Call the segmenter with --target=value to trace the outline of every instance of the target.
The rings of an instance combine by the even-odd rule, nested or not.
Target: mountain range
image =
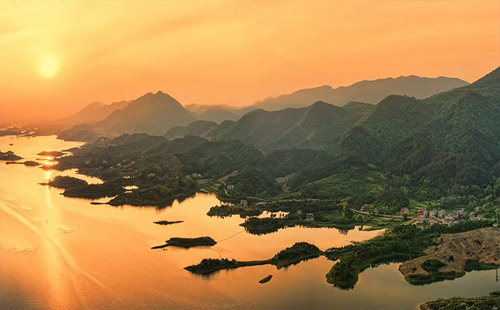
[[[354,157],[366,162],[384,166],[396,172],[413,174],[421,178],[448,178],[460,183],[480,182],[488,178],[488,169],[500,169],[500,69],[497,69],[474,83],[422,99],[407,96],[389,95],[376,105],[359,102],[350,102],[342,107],[319,101],[307,107],[301,108],[289,108],[277,111],[254,110],[245,115],[237,121],[225,121],[217,126],[213,123],[193,124],[183,129],[177,129],[175,134],[166,135],[169,139],[178,138],[186,135],[203,137],[213,141],[243,141],[267,153],[278,150],[301,149],[310,149],[327,152],[336,156]]]
[[[394,95],[387,96],[376,105],[353,101],[341,107],[320,101],[303,108],[289,108],[277,111],[256,110],[248,113],[236,121],[213,122],[196,120],[188,125],[170,127],[164,135],[126,134],[114,139],[102,138],[83,147],[78,156],[64,160],[66,168],[77,167],[92,171],[98,176],[111,178],[117,176],[117,169],[129,174],[131,169],[147,184],[150,173],[167,178],[194,174],[215,180],[223,179],[234,186],[235,197],[272,197],[276,195],[288,195],[294,197],[343,200],[358,207],[372,202],[391,214],[395,214],[403,206],[408,206],[411,199],[424,204],[432,203],[438,206],[454,208],[460,206],[473,210],[477,206],[491,207],[500,194],[500,67],[473,83],[422,99],[408,96]],[[103,158],[106,162],[103,170]]]
[[[430,95],[458,86],[467,85],[467,82],[457,79],[440,77],[432,79],[410,76],[359,82],[347,87],[333,88],[326,86],[310,89],[301,90],[289,95],[285,95],[242,109],[237,109],[218,105],[212,106],[190,105],[184,107],[174,98],[160,91],[156,93],[148,93],[134,100],[117,102],[110,105],[95,103],[91,104],[76,114],[61,121],[69,129],[58,134],[62,139],[90,141],[102,136],[114,137],[124,133],[146,133],[154,135],[161,135],[167,133],[167,137],[172,138],[188,135],[197,135],[216,140],[247,139],[263,149],[280,148],[285,146],[321,148],[338,151],[341,136],[372,109],[379,98],[385,98],[387,94],[405,93],[419,97]],[[213,122],[221,125],[215,127],[213,123],[199,123],[183,129],[177,127],[185,127],[192,122],[198,120]],[[274,110],[283,105],[288,110],[278,113]],[[310,100],[314,105],[307,107]],[[268,111],[258,107],[267,107]],[[348,98],[354,99],[345,103]],[[325,99],[318,101],[313,98]],[[365,103],[359,99],[366,99]]]
[[[307,106],[317,101],[321,101],[340,106],[344,105],[352,101],[357,101],[375,104],[389,95],[404,95],[419,98],[425,98],[438,93],[467,85],[467,82],[456,78],[440,77],[434,78],[430,78],[414,76],[401,76],[396,78],[387,78],[368,81],[368,80],[358,82],[349,86],[343,87],[333,88],[327,85],[311,88],[298,90],[292,93],[266,99],[256,103],[255,106],[266,110],[278,110],[289,107],[302,107]]]

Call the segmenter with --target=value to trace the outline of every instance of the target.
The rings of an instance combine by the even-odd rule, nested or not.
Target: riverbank
[[[491,293],[487,296],[471,298],[462,298],[458,297],[446,299],[441,299],[434,301],[427,302],[419,306],[419,310],[451,310],[449,309],[458,310],[483,310],[500,309],[500,291],[496,291]]]
[[[444,234],[437,239],[436,244],[431,246],[424,250],[424,255],[405,262],[399,268],[400,272],[404,275],[406,280],[413,284],[423,284],[447,279],[451,279],[463,276],[465,272],[477,269],[483,269],[496,268],[500,267],[500,228],[496,227],[487,227],[460,233],[452,234]]]

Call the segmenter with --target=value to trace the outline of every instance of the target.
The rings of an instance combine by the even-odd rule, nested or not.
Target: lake
[[[216,258],[223,257],[245,260],[266,259],[298,241],[305,241],[317,245],[321,250],[371,238],[382,232],[351,230],[346,233],[336,229],[295,227],[260,236],[248,234],[240,225],[244,220],[237,216],[222,219],[205,215],[210,207],[219,204],[217,197],[211,194],[199,194],[166,208],[98,205],[91,205],[89,200],[66,198],[61,195],[62,190],[39,185],[59,175],[73,175],[95,183],[98,179],[79,175],[74,171],[61,172],[22,165],[8,165],[0,162],[0,309],[73,309],[86,308],[153,309],[157,308],[180,309],[396,309],[416,309],[421,302],[454,296],[482,296],[500,288],[499,282],[495,282],[495,270],[470,272],[461,278],[422,286],[412,286],[406,282],[394,263],[369,269],[362,273],[356,286],[351,290],[341,290],[327,283],[325,276],[334,263],[322,257],[279,270],[269,265],[251,267],[219,272],[209,277],[193,275],[182,268],[208,257]],[[82,144],[62,141],[53,136],[27,137],[6,136],[0,138],[1,151],[11,150],[28,160],[36,160],[51,164],[52,158],[35,155],[42,151],[65,150]],[[152,246],[163,244],[169,237],[194,237],[210,236],[219,242],[216,246],[203,248],[151,250]],[[183,223],[164,226],[152,223],[161,220],[183,220]],[[273,275],[272,280],[264,285],[257,282],[269,274]]]

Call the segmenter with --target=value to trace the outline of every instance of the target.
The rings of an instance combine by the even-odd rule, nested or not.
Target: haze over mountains
[[[60,137],[65,139],[89,141],[101,136],[115,136],[125,133],[146,133],[156,135],[162,135],[175,126],[183,127],[196,120],[203,120],[222,124],[210,136],[208,131],[202,131],[209,138],[220,139],[241,138],[246,126],[257,126],[251,122],[253,118],[273,119],[277,115],[264,113],[261,108],[271,111],[287,108],[306,107],[318,101],[335,105],[344,105],[352,101],[359,104],[351,104],[348,109],[337,109],[329,106],[323,106],[324,111],[319,111],[319,104],[304,110],[286,112],[292,120],[284,120],[287,124],[281,124],[279,120],[267,130],[263,128],[247,129],[254,132],[255,136],[247,138],[260,140],[261,147],[266,147],[266,139],[272,144],[279,142],[275,146],[288,140],[305,140],[297,144],[305,148],[309,144],[321,143],[331,145],[331,139],[338,140],[339,131],[350,127],[372,108],[370,104],[358,102],[376,103],[390,94],[406,94],[420,98],[461,86],[467,85],[467,82],[452,78],[424,78],[411,76],[407,77],[391,78],[370,81],[361,81],[350,86],[334,89],[329,86],[300,90],[289,95],[284,95],[266,100],[240,110],[224,106],[212,106],[190,105],[183,107],[177,100],[162,92],[150,93],[131,101],[122,101],[108,105],[93,103],[74,115],[59,122],[69,129],[61,133]],[[341,127],[329,128],[327,116],[321,126],[310,119],[315,115],[323,112],[335,119],[338,113],[346,113],[347,118],[342,117],[334,124]],[[214,126],[210,123],[200,123],[192,133],[193,126],[184,130],[177,127],[167,135],[171,138],[184,134],[199,134],[203,126]],[[306,133],[308,127],[316,129],[313,137],[308,137]],[[274,131],[272,126],[283,126],[283,130]],[[245,114],[240,124],[233,123]],[[328,129],[332,131],[325,135],[321,133]],[[355,107],[361,111],[354,111]],[[264,135],[265,139],[258,137]]]
[[[303,107],[311,104],[317,101],[321,101],[340,106],[344,105],[351,101],[357,101],[375,104],[389,95],[404,95],[419,98],[425,98],[438,93],[467,85],[467,82],[456,78],[441,77],[435,78],[429,78],[414,76],[402,76],[395,78],[380,79],[369,81],[361,81],[346,87],[333,88],[327,85],[318,87],[298,90],[290,94],[283,95],[276,97],[272,97],[256,103],[255,106],[266,110],[277,110],[289,107]]]
[[[99,136],[116,136],[125,133],[135,133],[139,132],[154,135],[159,135],[163,134],[170,128],[174,126],[186,125],[197,119],[191,114],[176,100],[170,96],[160,91],[156,93],[148,93],[129,103],[125,108],[116,110],[103,120],[92,124],[87,124],[76,126],[60,135],[63,139],[78,140],[92,138],[96,138]]]
[[[112,113],[117,110],[125,108],[130,102],[128,101],[119,101],[108,105],[103,103],[97,102],[90,103],[81,110],[74,114],[66,118],[58,120],[54,122],[64,126],[72,126],[102,121]]]

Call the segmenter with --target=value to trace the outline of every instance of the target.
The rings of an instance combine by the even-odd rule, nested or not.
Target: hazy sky
[[[328,84],[334,87],[350,84],[359,80],[412,74],[433,77],[443,75],[473,81],[500,65],[500,1],[496,0],[337,0],[242,0],[72,1],[18,1],[0,0],[0,118],[4,120],[58,118],[74,112],[92,101],[109,102],[135,98],[146,92],[161,90],[172,95],[182,103],[247,105],[257,100],[302,88]]]

